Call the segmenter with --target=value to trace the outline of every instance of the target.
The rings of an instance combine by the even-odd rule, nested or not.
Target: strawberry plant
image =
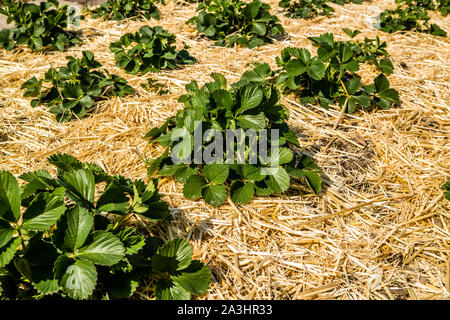
[[[276,36],[284,35],[284,30],[280,23],[278,18],[269,12],[271,6],[258,0],[247,3],[240,0],[208,0],[198,6],[197,11],[199,12],[197,16],[192,18],[187,21],[188,24],[195,24],[198,31],[202,33],[208,38],[216,41],[216,45],[221,46],[230,46],[236,44],[253,48],[264,44],[272,42],[272,38]]]
[[[448,179],[446,183],[442,186],[442,188],[444,191],[444,195],[447,200],[450,200],[450,179]]]
[[[401,2],[397,2],[397,8],[390,10],[386,10],[381,13],[379,17],[379,29],[386,32],[390,33],[413,30],[418,32],[429,33],[433,35],[446,37],[447,33],[436,24],[429,24],[430,17],[425,7],[414,5],[404,4]]]
[[[356,60],[361,63],[365,63],[366,62],[371,63],[378,67],[378,69],[382,71],[386,74],[391,74],[393,70],[393,66],[392,62],[388,59],[387,44],[384,40],[383,43],[377,35],[376,39],[364,38],[363,43],[352,39],[362,32],[358,30],[351,30],[347,28],[343,28],[343,31],[353,40],[345,42],[351,46]],[[320,47],[322,42],[320,37],[316,38],[312,37],[309,39],[312,40],[315,45]]]
[[[157,71],[165,69],[174,69],[179,65],[192,64],[196,62],[195,58],[191,57],[186,49],[177,51],[174,45],[177,37],[157,25],[156,27],[143,26],[134,34],[128,33],[122,36],[119,41],[110,44],[110,49],[115,55],[117,66],[124,68],[127,73],[132,74],[140,73],[144,74],[150,71]]]
[[[139,286],[152,284],[153,292],[157,299],[189,299],[192,294],[202,294],[209,287],[210,271],[203,263],[192,259],[192,251],[188,242],[183,239],[175,239],[164,243],[161,239],[139,231],[129,222],[138,219],[151,224],[170,217],[168,205],[161,199],[157,189],[157,180],[152,180],[148,185],[139,180],[134,181],[120,176],[111,176],[94,164],[81,163],[74,157],[64,154],[57,154],[49,157],[49,162],[57,167],[58,174],[54,178],[46,169],[24,174],[19,177],[26,183],[20,187],[15,177],[7,171],[0,171],[0,296],[9,299],[41,299],[52,296],[67,299],[115,299],[128,298],[133,295]],[[103,191],[96,197],[97,185],[104,185]]]
[[[164,95],[170,94],[171,92],[170,88],[167,86],[157,81],[159,80],[156,79],[148,78],[146,83],[141,84],[141,87],[157,94],[161,96]]]
[[[177,3],[179,3],[183,5],[190,4],[192,4],[197,3],[197,4],[201,2],[203,2],[206,0],[178,0]]]
[[[82,42],[75,32],[67,28],[78,25],[78,20],[85,18],[81,16],[75,16],[75,9],[64,5],[60,7],[58,0],[50,0],[46,2],[42,2],[38,5],[33,3],[28,3],[21,1],[7,0],[0,4],[0,14],[7,16],[7,23],[14,23],[14,27],[9,29],[4,29],[0,31],[0,47],[9,50],[22,45],[27,46],[34,51],[45,49],[62,51],[66,48],[70,46],[76,45]]]
[[[283,11],[287,17],[294,18],[301,18],[306,19],[315,17],[321,15],[329,16],[331,12],[335,11],[332,7],[327,4],[327,0],[293,0],[295,1],[287,0],[283,0],[279,2],[279,6],[284,9]]]
[[[339,5],[344,5],[350,3],[358,4],[362,4],[364,0],[328,0],[328,2],[335,3]]]
[[[36,97],[31,102],[31,106],[45,105],[49,107],[51,113],[55,114],[57,121],[67,121],[73,118],[80,118],[84,116],[86,112],[93,108],[96,102],[106,99],[109,96],[123,96],[134,92],[134,89],[128,85],[126,80],[113,74],[102,68],[100,63],[94,59],[93,53],[89,51],[83,51],[82,58],[67,57],[68,62],[67,66],[63,66],[58,70],[51,68],[45,73],[45,78],[38,80],[34,77],[22,84],[22,89],[25,89],[24,97]],[[44,87],[44,83],[49,83],[48,87]]]
[[[361,49],[365,46],[354,42],[336,41],[330,32],[310,39],[318,46],[317,55],[313,57],[307,49],[293,48],[286,48],[282,50],[281,57],[277,57],[277,63],[281,68],[280,73],[277,78],[277,83],[285,90],[296,93],[300,97],[301,103],[318,104],[327,109],[331,104],[339,104],[346,112],[353,113],[357,105],[365,107],[375,105],[383,109],[387,109],[400,102],[398,92],[390,87],[389,81],[383,73],[379,74],[374,80],[373,84],[363,85],[361,78],[357,73],[360,63],[373,58],[369,50]],[[388,72],[393,69],[387,68]]]
[[[98,8],[92,10],[93,18],[103,17],[108,20],[114,20],[119,21],[130,18],[133,20],[152,19],[160,19],[159,11],[156,5],[154,0],[108,0],[102,3]],[[160,2],[164,4],[164,0]]]
[[[279,103],[280,93],[275,85],[264,79],[271,76],[272,72],[267,64],[256,65],[254,70],[245,73],[240,81],[227,88],[227,83],[223,75],[215,73],[210,75],[215,80],[200,87],[194,80],[185,87],[188,93],[178,98],[185,108],[169,119],[160,127],[154,128],[145,135],[150,141],[165,146],[166,150],[160,157],[148,160],[148,173],[150,177],[156,172],[162,176],[173,176],[179,182],[184,184],[183,193],[186,198],[194,200],[202,198],[210,205],[219,206],[230,196],[233,202],[240,204],[250,201],[254,195],[263,195],[280,194],[287,191],[293,178],[305,180],[315,193],[320,193],[322,183],[321,170],[308,156],[296,154],[290,146],[299,146],[296,135],[285,122],[289,115],[287,109]],[[263,142],[267,143],[265,152],[261,152]],[[228,139],[235,134],[238,142]],[[259,150],[254,149],[259,145]]]

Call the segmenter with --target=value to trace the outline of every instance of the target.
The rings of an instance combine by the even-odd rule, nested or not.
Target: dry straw
[[[450,43],[448,39],[413,32],[389,35],[372,28],[365,17],[380,8],[392,7],[393,1],[375,1],[361,5],[334,6],[337,11],[330,17],[320,17],[310,20],[290,20],[278,13],[277,1],[270,0],[271,4],[289,35],[286,39],[256,49],[216,47],[183,22],[194,15],[196,6],[169,1],[168,5],[160,7],[162,20],[149,22],[87,20],[83,22],[84,44],[63,53],[33,53],[26,49],[0,52],[0,167],[16,174],[47,167],[46,158],[57,151],[69,153],[84,161],[96,162],[109,172],[146,180],[145,158],[158,155],[163,149],[148,144],[142,137],[150,128],[161,124],[182,106],[176,101],[188,81],[195,79],[202,83],[210,80],[208,73],[221,71],[231,83],[236,81],[251,61],[267,62],[274,67],[274,59],[286,45],[313,49],[307,37],[331,31],[340,39],[346,39],[342,27],[362,30],[358,38],[379,36],[388,42],[388,50],[395,66],[394,74],[390,76],[391,84],[401,93],[402,106],[387,111],[359,112],[344,117],[340,126],[334,129],[341,110],[301,105],[293,95],[282,99],[291,111],[290,124],[298,134],[302,149],[315,158],[324,169],[328,188],[318,197],[296,184],[284,196],[260,197],[243,206],[230,203],[215,209],[201,202],[183,199],[181,185],[172,179],[161,179],[160,188],[175,213],[167,234],[161,232],[163,237],[187,236],[194,247],[195,256],[208,264],[212,271],[214,282],[204,299],[442,299],[450,297],[449,233],[450,205],[442,196],[440,187],[450,174],[450,144],[449,79]],[[85,119],[59,124],[45,107],[32,108],[20,89],[21,83],[33,76],[41,77],[50,66],[58,67],[66,63],[65,55],[80,56],[82,50],[91,50],[104,66],[127,79],[138,91],[134,96],[101,102],[93,114]],[[126,32],[135,32],[143,25],[160,25],[176,35],[180,48],[184,41],[200,63],[178,70],[132,77],[116,67],[108,45]],[[139,87],[149,76],[170,87],[171,94],[162,97]],[[450,19],[433,13],[432,19],[450,33]],[[377,71],[367,66],[360,71],[363,79],[372,79]],[[151,298],[151,293],[142,287],[137,298]]]

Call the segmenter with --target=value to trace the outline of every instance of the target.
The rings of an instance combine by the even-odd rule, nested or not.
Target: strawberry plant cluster
[[[331,12],[336,11],[332,7],[327,4],[327,0],[283,0],[279,2],[279,6],[284,9],[283,10],[287,17],[299,19],[298,18],[306,19],[315,17],[319,15],[329,16]]]
[[[284,30],[280,23],[278,18],[270,13],[270,6],[259,0],[254,0],[248,3],[240,0],[208,0],[197,7],[198,15],[188,20],[187,24],[194,24],[199,32],[203,33],[209,39],[216,40],[216,45],[221,46],[231,46],[235,44],[252,48],[271,42],[273,37],[284,35]]]
[[[446,16],[450,10],[450,1],[448,0],[401,0],[400,2],[404,3],[409,6],[413,6],[422,7],[428,10],[439,11],[442,15]]]
[[[210,205],[219,206],[230,196],[233,202],[240,204],[250,201],[256,195],[283,194],[289,187],[291,177],[305,180],[316,194],[321,190],[321,170],[309,157],[295,153],[290,146],[299,146],[296,135],[285,122],[289,115],[287,109],[279,103],[280,91],[273,85],[263,79],[272,72],[267,64],[260,64],[252,71],[244,74],[243,78],[229,89],[223,74],[211,74],[214,81],[199,87],[195,80],[186,86],[188,93],[178,98],[184,105],[184,109],[178,112],[176,116],[170,118],[160,127],[153,128],[146,136],[150,141],[159,143],[167,149],[160,157],[148,161],[148,174],[153,175],[156,171],[163,176],[174,176],[176,180],[184,184],[183,193],[186,198],[194,200],[202,198]],[[228,130],[235,132],[242,132],[250,129],[270,131],[275,128],[279,131],[278,137],[267,138],[269,144],[266,155],[259,154],[250,146],[255,146],[261,142],[262,136],[248,136],[248,146],[243,135],[237,139],[238,143],[233,144],[220,138],[226,136]],[[198,134],[204,138],[201,145],[194,145],[191,139],[177,140],[182,135],[194,136]],[[213,157],[211,163],[197,162],[198,157],[209,153]],[[173,154],[184,161],[174,162]],[[269,151],[274,143],[279,147]],[[252,156],[256,157],[254,162],[248,161]]]
[[[188,242],[182,239],[175,239],[165,243],[159,238],[141,232],[129,221],[140,219],[151,224],[170,217],[168,206],[158,194],[156,179],[147,184],[139,180],[134,181],[121,176],[111,176],[94,164],[80,162],[75,158],[66,154],[55,154],[49,158],[49,162],[57,167],[57,176],[53,178],[47,170],[41,170],[23,174],[19,177],[26,183],[20,187],[15,177],[7,171],[0,172],[0,296],[12,299],[41,299],[49,296],[70,299],[112,299],[129,298],[144,281],[153,279],[153,292],[157,299],[189,299],[192,294],[202,294],[209,287],[210,271],[203,263],[192,259],[192,251]],[[96,198],[96,186],[104,185],[103,191]]]
[[[119,21],[124,20],[130,18],[134,20],[151,19],[159,19],[160,17],[158,8],[155,4],[155,0],[108,0],[102,3],[98,8],[92,10],[93,16],[95,18],[103,17],[108,20],[114,20]]]
[[[319,36],[310,38],[318,48],[316,56],[312,56],[308,49],[288,47],[282,50],[281,56],[277,58],[277,63],[281,69],[276,81],[285,90],[296,93],[300,98],[301,102],[307,104],[319,104],[326,109],[332,104],[339,104],[347,113],[352,113],[358,105],[368,107],[375,105],[383,109],[387,109],[400,102],[398,92],[391,88],[388,80],[383,72],[376,77],[373,84],[364,85],[357,73],[361,62],[374,61],[380,68],[388,73],[392,72],[392,65],[386,58],[379,61],[375,58],[379,53],[384,54],[384,47],[378,39],[376,43],[368,39],[363,43],[356,43],[352,41],[336,41],[330,32]]]
[[[82,42],[75,31],[68,29],[72,26],[77,26],[79,20],[85,18],[81,16],[76,16],[75,10],[65,5],[60,7],[58,0],[50,0],[46,2],[42,2],[38,5],[33,3],[27,3],[21,0],[17,1],[7,0],[0,3],[0,14],[7,16],[7,23],[14,23],[14,27],[0,31],[0,48],[10,50],[18,46],[28,46],[31,50],[36,51],[44,49],[63,51],[65,48],[76,45]]]
[[[378,28],[383,31],[390,33],[401,31],[407,31],[411,30],[424,33],[429,33],[436,36],[446,37],[447,33],[436,24],[429,24],[430,17],[427,10],[429,7],[426,5],[418,5],[426,2],[418,1],[412,1],[408,0],[404,1],[398,2],[396,8],[392,10],[388,9],[382,12],[379,17]],[[448,9],[448,2],[447,6],[441,8],[441,12],[446,14]]]
[[[83,51],[82,58],[67,57],[68,63],[58,70],[51,68],[45,73],[45,77],[39,80],[35,77],[25,82],[21,87],[25,90],[24,97],[36,97],[31,102],[31,106],[45,105],[49,107],[51,113],[55,114],[57,121],[63,122],[75,118],[81,118],[94,106],[95,102],[102,100],[109,96],[122,96],[133,93],[134,89],[128,85],[126,80],[103,69],[101,64],[95,60],[92,52],[88,51]],[[49,83],[47,87],[43,85]]]
[[[176,40],[176,36],[159,26],[153,27],[143,26],[134,34],[128,33],[122,36],[119,41],[110,44],[110,50],[114,53],[117,66],[124,68],[127,73],[132,74],[140,73],[144,74],[150,71],[157,71],[167,69],[174,69],[179,65],[184,65],[196,63],[196,58],[191,57],[186,49],[177,52],[175,45]]]

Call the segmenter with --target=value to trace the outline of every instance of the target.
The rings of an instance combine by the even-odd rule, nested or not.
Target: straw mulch
[[[210,72],[222,72],[230,82],[236,81],[252,61],[267,62],[275,67],[274,59],[286,45],[313,49],[307,37],[332,31],[338,39],[347,39],[341,28],[346,27],[363,31],[359,38],[379,36],[386,41],[395,66],[394,74],[390,76],[391,84],[401,93],[402,106],[387,111],[359,112],[345,116],[340,126],[333,130],[340,113],[338,108],[326,110],[316,106],[301,105],[294,96],[283,97],[283,102],[291,111],[290,125],[297,131],[303,151],[313,156],[324,169],[327,189],[317,197],[299,185],[294,185],[286,195],[257,198],[242,207],[231,202],[216,209],[202,202],[183,199],[181,185],[172,179],[161,179],[160,187],[174,214],[174,220],[168,224],[170,233],[160,234],[166,238],[181,236],[189,238],[196,257],[208,264],[213,274],[213,284],[204,299],[448,299],[450,286],[449,242],[450,238],[450,203],[443,198],[440,187],[450,175],[450,144],[449,81],[450,41],[446,38],[411,32],[389,35],[371,27],[367,17],[393,5],[393,1],[377,1],[361,5],[334,6],[337,11],[330,17],[320,17],[310,20],[290,20],[277,13],[289,35],[285,40],[255,49],[216,47],[183,22],[194,15],[196,5],[185,5],[171,1],[165,6],[160,5],[162,20],[149,22],[87,20],[82,23],[85,43],[64,53],[31,53],[28,49],[0,52],[0,167],[16,174],[42,168],[50,168],[46,162],[48,156],[57,152],[71,153],[83,161],[97,162],[111,173],[146,179],[145,158],[158,155],[163,148],[150,145],[141,137],[152,127],[159,125],[181,108],[176,98],[185,92],[184,85],[194,78],[202,83],[209,81]],[[57,123],[46,107],[32,108],[20,89],[21,83],[33,76],[41,77],[50,66],[58,67],[66,63],[65,55],[80,56],[82,50],[91,50],[104,66],[127,79],[138,90],[134,96],[102,102],[88,118],[66,123]],[[145,24],[162,26],[176,35],[180,48],[185,42],[200,63],[179,70],[136,76],[127,75],[115,65],[109,44],[126,32],[134,32]],[[149,77],[156,79],[170,88],[170,95],[160,96],[139,87]],[[433,20],[450,33],[450,19],[432,13]],[[361,72],[363,79],[372,79],[377,71],[366,66]],[[152,293],[141,287],[139,297],[148,299]],[[273,11],[278,12],[277,1],[270,0]]]

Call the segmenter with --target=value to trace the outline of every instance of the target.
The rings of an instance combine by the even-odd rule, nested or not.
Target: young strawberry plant
[[[170,118],[160,127],[153,128],[145,137],[168,148],[159,158],[148,160],[148,173],[150,177],[156,172],[162,176],[173,176],[178,181],[184,184],[183,193],[186,198],[194,200],[202,198],[210,205],[219,206],[224,203],[229,195],[234,203],[243,204],[251,200],[254,195],[263,195],[280,194],[287,191],[293,178],[305,180],[315,193],[320,193],[322,184],[321,170],[308,156],[296,154],[290,146],[299,146],[296,134],[287,126],[288,110],[279,103],[280,92],[274,85],[264,79],[271,76],[272,72],[267,64],[261,64],[251,71],[244,74],[243,78],[229,89],[223,74],[210,74],[214,80],[200,88],[195,80],[185,86],[188,93],[178,98],[184,105],[184,109],[178,112],[176,116]],[[235,145],[233,136],[237,137]]]
[[[374,80],[373,84],[363,85],[361,78],[357,73],[360,63],[373,58],[372,54],[367,54],[373,51],[365,52],[364,45],[353,43],[355,42],[335,41],[331,32],[310,39],[318,46],[317,55],[313,57],[307,49],[293,48],[286,48],[282,50],[281,57],[277,57],[277,63],[281,68],[280,73],[277,78],[277,83],[282,88],[298,95],[302,103],[309,104],[319,104],[326,109],[332,104],[337,104],[348,113],[354,112],[357,106],[369,107],[375,105],[383,109],[389,109],[392,105],[400,103],[398,92],[390,87],[389,81],[382,72]],[[385,68],[390,72],[393,68]]]
[[[447,200],[450,200],[450,179],[448,179],[446,183],[442,186],[442,188],[444,191],[444,195]]]
[[[216,45],[221,46],[230,46],[236,44],[252,48],[263,45],[265,43],[271,43],[273,37],[284,35],[284,30],[280,23],[278,18],[269,12],[271,6],[259,0],[254,0],[248,3],[240,0],[208,0],[197,7],[198,16],[192,18],[187,21],[188,24],[195,24],[198,31],[202,33],[208,38],[216,41]]]
[[[345,42],[351,46],[356,60],[361,63],[371,63],[378,67],[379,70],[388,75],[393,72],[393,66],[392,62],[388,59],[387,44],[384,40],[383,43],[377,35],[376,39],[364,38],[363,42],[353,40],[360,32],[359,30],[351,30],[347,28],[343,28],[343,30],[352,40]],[[316,38],[312,37],[309,39],[312,40],[315,45],[320,47],[322,41],[320,37]]]
[[[110,96],[122,96],[133,93],[134,89],[128,85],[126,80],[113,74],[110,74],[106,69],[102,69],[100,63],[94,59],[93,53],[89,51],[83,51],[82,58],[67,57],[68,62],[67,66],[63,66],[58,70],[51,68],[45,73],[45,78],[38,80],[34,77],[22,84],[22,89],[26,89],[23,97],[37,97],[31,101],[31,106],[45,105],[49,107],[51,113],[55,114],[57,121],[61,122],[83,117],[89,110],[93,108],[96,102],[103,100]],[[50,84],[44,87],[45,82]]]
[[[175,45],[176,40],[176,36],[158,26],[155,27],[143,26],[134,34],[128,33],[122,36],[119,41],[110,44],[110,49],[115,55],[117,66],[124,68],[127,73],[132,74],[140,73],[144,74],[151,71],[157,71],[167,69],[174,69],[179,65],[184,65],[196,63],[196,58],[191,57],[186,49],[177,52]]]
[[[344,5],[349,3],[360,4],[361,4],[365,1],[363,0],[328,0],[328,2],[335,3],[339,5]]]
[[[130,18],[133,20],[154,19],[160,20],[159,10],[156,5],[154,0],[109,0],[104,2],[96,9],[92,10],[93,18],[103,17],[108,20],[114,20],[119,21]],[[164,0],[160,2],[164,4]]]
[[[332,7],[327,4],[327,0],[283,0],[279,2],[279,6],[284,9],[283,10],[287,17],[299,19],[298,18],[306,19],[315,17],[319,15],[329,16],[331,12],[335,11]]]
[[[7,0],[0,4],[0,14],[7,16],[7,23],[14,23],[14,27],[9,29],[4,29],[0,31],[0,48],[11,50],[18,46],[28,46],[31,50],[36,51],[44,49],[63,51],[65,48],[76,45],[82,42],[75,31],[68,29],[72,26],[77,26],[80,19],[84,19],[84,16],[75,16],[75,9],[64,5],[60,7],[58,0],[50,0],[46,2],[42,2],[38,5],[33,3],[27,3],[21,0],[17,1]]]
[[[141,87],[157,94],[161,96],[164,95],[170,94],[171,92],[170,88],[167,86],[157,81],[159,80],[156,79],[148,78],[146,83],[141,84]]]
[[[204,0],[177,0],[177,3],[183,5],[193,4],[197,4],[206,1]]]
[[[397,8],[390,10],[386,10],[381,13],[379,17],[379,29],[386,32],[391,33],[402,31],[409,31],[411,30],[419,32],[428,33],[438,36],[446,37],[447,33],[436,24],[429,24],[430,17],[427,12],[426,8],[420,6],[407,4],[398,1]]]
[[[20,187],[15,177],[7,171],[0,171],[0,297],[11,299],[42,299],[47,297],[69,299],[119,299],[131,297],[144,282],[147,291],[150,282],[156,299],[188,299],[193,295],[205,293],[211,279],[209,269],[202,263],[192,259],[192,251],[188,242],[183,239],[175,239],[164,243],[161,239],[138,231],[131,221],[138,219],[149,225],[170,217],[168,206],[158,194],[156,179],[147,184],[139,180],[134,181],[120,176],[111,176],[94,164],[81,163],[75,158],[66,154],[57,154],[49,157],[49,162],[57,167],[58,174],[54,178],[46,169],[24,174],[19,177],[26,183]],[[96,197],[96,188],[100,185],[104,185],[103,191]]]

